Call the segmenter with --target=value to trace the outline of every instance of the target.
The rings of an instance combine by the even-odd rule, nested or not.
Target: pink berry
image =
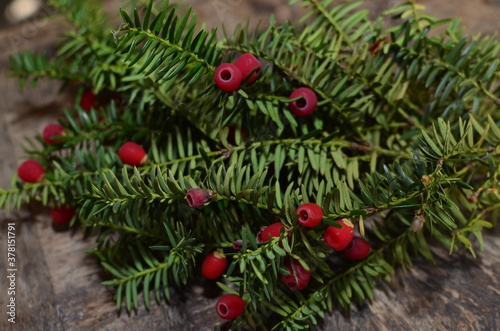
[[[186,200],[189,206],[192,207],[198,208],[202,206],[206,203],[210,201],[214,198],[214,192],[210,190],[198,188],[193,188],[188,190],[186,196]]]
[[[81,99],[80,100],[80,106],[86,111],[90,111],[90,110],[99,108],[99,104],[96,101],[96,95],[92,89],[86,89],[82,95]]]
[[[310,272],[303,267],[299,261],[294,259],[293,262],[293,266],[289,261],[285,262],[285,266],[288,270],[290,274],[288,275],[282,275],[281,279],[284,284],[291,289],[296,290],[301,290],[305,288],[308,284],[310,280]]]
[[[24,181],[28,183],[34,183],[38,182],[42,180],[45,174],[43,166],[38,162],[34,160],[26,160],[19,166],[18,171],[18,176]]]
[[[261,73],[262,67],[261,63],[255,57],[255,56],[249,53],[245,53],[236,60],[234,64],[240,69],[243,79],[247,78],[245,83],[251,83],[255,81]],[[253,75],[249,76],[251,72]]]
[[[205,257],[205,258],[202,264],[201,270],[203,276],[209,279],[216,279],[222,275],[227,266],[227,259],[222,251],[216,250]]]
[[[239,296],[234,294],[226,294],[219,299],[216,304],[216,311],[218,315],[222,318],[226,320],[232,320],[238,317],[244,312],[245,308],[245,303],[243,299]]]
[[[266,242],[273,238],[274,237],[280,237],[281,233],[281,229],[283,228],[284,224],[280,222],[276,222],[260,230],[256,238],[259,243]]]
[[[292,99],[302,96],[302,98],[289,103],[289,108],[292,113],[298,116],[307,116],[313,113],[316,108],[317,104],[317,97],[315,93],[310,88],[302,87],[297,89],[291,94],[289,98]]]
[[[324,236],[324,242],[333,249],[338,251],[342,250],[347,247],[352,240],[354,236],[354,225],[350,220],[346,219],[341,220],[337,221],[343,228],[339,228],[332,226],[328,226]]]
[[[238,251],[242,251],[241,250],[243,246],[243,241],[240,239],[239,239],[233,242],[233,249]],[[248,247],[248,244],[247,245]]]
[[[132,142],[125,142],[119,150],[118,155],[122,162],[129,165],[134,166],[139,166],[144,164],[147,160],[147,155],[145,151],[141,146],[136,143]]]
[[[225,91],[229,92],[237,90],[240,86],[242,79],[242,74],[240,70],[236,65],[229,63],[225,63],[218,66],[215,71],[214,76],[214,80],[217,86],[221,89]]]
[[[301,225],[308,227],[314,227],[321,223],[323,216],[323,212],[322,208],[318,205],[314,203],[307,203],[302,205],[297,208],[296,212],[299,216],[298,221]]]
[[[350,244],[344,249],[344,252],[345,256],[351,259],[359,260],[363,259],[368,256],[371,250],[370,244],[364,239],[360,237],[354,237]]]
[[[59,224],[63,224],[67,223],[71,220],[75,213],[75,211],[73,208],[65,206],[59,206],[61,207],[56,207],[52,209],[50,213],[52,219],[54,223]]]
[[[53,136],[62,136],[65,134],[64,129],[60,124],[48,124],[44,129],[42,135],[44,141],[48,144],[53,144],[58,143],[64,141],[61,139],[52,139]]]

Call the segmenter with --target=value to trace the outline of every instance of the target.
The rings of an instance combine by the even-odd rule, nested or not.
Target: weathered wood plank
[[[50,268],[45,261],[42,246],[38,238],[31,213],[24,211],[16,211],[9,215],[4,210],[0,210],[0,241],[1,245],[0,264],[2,268],[2,277],[0,277],[0,287],[2,291],[0,298],[0,305],[2,309],[2,317],[0,321],[0,329],[4,330],[17,329],[34,330],[40,328],[48,330],[62,330],[62,325],[59,320],[53,284],[50,280]],[[11,175],[17,167],[15,161],[13,144],[11,138],[8,134],[4,113],[0,111],[0,152],[2,156],[0,163],[0,186],[4,188],[9,185]],[[7,264],[7,249],[8,223],[14,223],[15,231],[10,231],[14,234],[15,244],[15,263],[15,267]],[[6,308],[10,302],[10,298],[15,298],[15,315],[7,315],[11,310]],[[14,317],[15,324],[10,323],[7,317]],[[11,286],[10,280],[12,280],[14,286]],[[6,276],[15,276],[10,279]],[[15,269],[10,271],[6,268]]]
[[[350,315],[335,313],[327,317],[323,326],[323,330],[329,330],[331,326],[343,330],[459,330],[500,330],[500,261],[500,227],[492,230],[485,230],[485,250],[475,259],[465,252],[454,253],[451,257],[444,249],[433,250],[436,254],[436,266],[421,258],[417,259],[414,266],[404,275],[400,270],[390,283],[381,283],[379,289],[375,291],[375,301],[370,304],[364,304],[353,309]]]

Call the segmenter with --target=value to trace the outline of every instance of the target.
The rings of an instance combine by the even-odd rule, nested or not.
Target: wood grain
[[[416,259],[414,267],[405,274],[399,271],[390,283],[381,283],[375,294],[375,302],[354,308],[350,315],[332,314],[325,319],[324,330],[329,330],[331,325],[343,330],[355,330],[359,329],[376,330],[500,330],[500,283],[498,279],[500,272],[500,257],[498,253],[500,248],[500,228],[485,232],[485,250],[476,260],[465,252],[455,253],[451,256],[443,249],[434,250],[436,257],[436,266],[420,258]]]
[[[16,223],[18,267],[17,289],[18,311],[15,326],[8,323],[4,315],[6,277],[0,277],[1,330],[211,330],[213,324],[220,322],[213,312],[214,300],[222,293],[209,282],[201,280],[175,294],[171,305],[153,303],[150,313],[142,305],[137,312],[130,315],[117,313],[111,289],[100,285],[105,278],[93,257],[83,252],[94,248],[94,239],[84,237],[78,230],[52,227],[47,210],[33,204],[29,209],[10,214],[0,211],[0,266],[6,266],[5,243],[7,221]],[[437,266],[416,258],[415,266],[405,274],[399,270],[390,283],[382,283],[375,293],[376,301],[356,307],[349,313],[336,310],[314,329],[325,330],[339,329],[349,330],[500,330],[500,237],[499,229],[485,231],[486,250],[475,260],[464,252],[448,256],[445,250],[436,250]],[[0,187],[7,187],[11,176],[22,159],[23,153],[20,146],[24,136],[32,136],[62,113],[63,106],[72,104],[71,95],[58,95],[59,82],[42,81],[37,88],[18,89],[16,80],[8,76],[8,53],[23,49],[53,51],[59,33],[65,29],[61,18],[49,22],[29,22],[14,29],[0,31],[0,79]],[[426,7],[440,17],[461,14],[473,32],[489,32],[500,27],[500,19],[493,22],[488,18],[500,14],[500,8],[492,2],[455,0],[453,6],[446,1],[424,0]],[[232,1],[218,1],[226,4],[224,15],[231,26],[249,15],[264,17],[273,11],[282,19],[298,15],[299,9],[291,9],[284,5],[287,1]],[[202,18],[211,18],[209,24],[220,25],[220,18],[214,1],[193,1],[193,5],[200,10]],[[375,13],[393,5],[396,1],[378,1],[369,2],[368,7]],[[116,2],[109,1],[105,4],[110,12],[116,9]],[[470,10],[472,2],[477,14]]]

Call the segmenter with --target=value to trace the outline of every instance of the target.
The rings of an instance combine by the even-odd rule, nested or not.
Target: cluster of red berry
[[[214,80],[217,86],[224,91],[231,92],[239,89],[242,82],[251,83],[255,81],[261,73],[262,67],[261,63],[250,53],[245,53],[236,60],[234,64],[230,63],[223,63],[216,68],[214,75]]]
[[[215,84],[221,89],[229,92],[237,90],[242,83],[253,83],[259,76],[262,70],[262,64],[251,54],[247,53],[240,56],[234,64],[224,63],[216,68],[214,76]],[[370,252],[370,245],[363,239],[359,237],[354,237],[354,226],[350,220],[345,219],[336,221],[341,227],[328,226],[324,234],[324,241],[328,246],[337,251],[344,250],[346,257],[354,259],[364,259]],[[293,290],[302,290],[308,286],[311,276],[310,267],[302,261],[294,259],[285,262],[284,266],[288,271],[288,275],[282,275],[281,280],[283,284]],[[318,100],[314,91],[306,87],[301,87],[292,92],[289,98],[294,101],[289,102],[289,111],[298,116],[306,116],[312,114],[316,109]],[[235,319],[245,311],[245,302],[240,296],[233,294],[227,294],[220,298],[216,305],[216,310],[219,316],[224,319]],[[206,256],[201,267],[201,274],[208,279],[217,279],[223,274],[227,267],[227,258],[222,250],[216,250]],[[121,146],[117,153],[120,159],[124,164],[132,166],[140,166],[147,162],[147,154],[143,147],[134,142],[128,141]],[[315,203],[307,203],[297,207],[298,223],[302,226],[311,228],[319,225],[323,218],[323,209]],[[27,183],[35,183],[43,180],[45,173],[43,166],[35,160],[27,160],[18,168],[18,176]],[[260,230],[256,236],[257,243],[265,243],[285,233],[289,238],[293,229],[287,228],[282,222],[276,222]],[[215,193],[210,190],[198,188],[189,189],[186,195],[186,201],[190,207],[199,208],[206,204],[215,198]],[[63,127],[59,124],[48,124],[43,131],[42,137],[46,144],[57,144],[64,141],[65,132]],[[69,206],[59,206],[51,209],[51,217],[56,224],[67,224],[74,216],[76,210]],[[99,108],[99,104],[96,100],[96,94],[89,88],[83,94],[80,100],[80,107],[87,112]],[[235,243],[234,248],[241,249],[241,244]]]
[[[118,154],[123,163],[133,166],[138,166],[144,164],[147,160],[147,154],[141,146],[133,142],[126,142],[121,147]],[[42,181],[45,176],[45,170],[42,164],[35,160],[30,159],[23,162],[18,168],[17,174],[24,182],[31,183],[36,183]],[[55,224],[64,224],[69,222],[73,218],[75,211],[71,206],[59,206],[53,208],[51,211],[51,216]],[[55,136],[62,136],[64,132],[63,128],[58,124],[50,124],[45,127],[43,134],[44,141],[48,144],[53,144],[63,141],[58,138],[52,138]]]
[[[144,164],[147,160],[147,154],[143,148],[139,144],[132,142],[125,142],[118,151],[118,155],[122,162],[131,166],[139,166]],[[20,179],[27,183],[36,183],[42,181],[45,177],[45,170],[42,164],[35,160],[30,159],[23,162],[18,168],[17,172]],[[42,132],[43,141],[48,145],[58,144],[64,141],[65,131],[63,126],[57,123],[53,123],[46,125]],[[54,207],[50,213],[55,224],[67,224],[73,217],[76,211],[70,206],[63,205]],[[88,112],[99,107],[99,105],[96,101],[96,95],[91,89],[87,89],[83,94],[80,100],[80,104],[81,108]]]
[[[345,256],[351,259],[363,259],[369,255],[371,248],[368,242],[360,237],[354,237],[354,225],[349,219],[344,219],[336,221],[340,227],[332,226],[327,226],[323,239],[325,244],[337,251],[344,251]],[[285,262],[284,266],[288,271],[289,275],[282,275],[281,280],[283,284],[293,290],[302,290],[308,286],[311,276],[310,268],[304,262],[294,259]],[[222,250],[218,249],[208,254],[203,261],[201,268],[202,275],[209,279],[217,279],[224,273],[228,264],[227,258]],[[222,297],[216,304],[216,312],[222,319],[235,319],[244,312],[245,304],[242,298],[234,294],[229,294]],[[305,203],[297,208],[298,222],[301,226],[312,228],[320,224],[324,216],[322,208],[314,203]],[[285,234],[289,237],[293,229],[287,228],[282,222],[276,222],[261,229],[256,236],[257,242],[262,243],[268,242]],[[186,200],[189,206],[199,208],[214,199],[214,192],[199,188],[194,188],[187,191]],[[233,248],[241,249],[241,239],[234,243]]]
[[[262,65],[258,59],[253,55],[249,53],[245,53],[238,58],[234,64],[230,63],[223,63],[216,68],[214,75],[214,82],[223,91],[231,92],[239,89],[242,82],[251,83],[255,81],[259,76],[262,70]],[[301,87],[292,92],[289,98],[294,100],[289,103],[289,108],[292,113],[298,116],[307,116],[313,113],[317,106],[317,97],[314,91],[306,87]]]
[[[36,183],[42,181],[45,177],[45,169],[38,161],[30,159],[23,162],[18,168],[18,176],[24,181],[28,183]],[[52,209],[50,213],[54,223],[59,225],[68,223],[73,217],[76,212],[72,207],[61,205],[63,206],[57,206]],[[48,144],[52,144],[62,141],[51,137],[58,136],[62,136],[64,133],[63,127],[58,124],[48,124],[43,131],[43,139]]]
[[[18,176],[24,181],[28,183],[35,183],[39,182],[43,180],[45,176],[45,170],[43,166],[39,162],[35,160],[30,159],[23,162],[18,168]],[[68,206],[56,206],[51,211],[51,216],[55,224],[64,224],[69,222],[73,217],[75,213],[74,209]],[[55,142],[52,142],[59,139],[52,139],[53,135],[51,135],[46,140],[46,133],[52,130],[51,126],[61,126],[57,124],[49,124],[45,129],[43,135],[45,141],[51,144]],[[55,135],[60,136],[60,133],[56,133]]]

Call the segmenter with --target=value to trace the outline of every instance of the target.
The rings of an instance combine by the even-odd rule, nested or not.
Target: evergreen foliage
[[[395,269],[411,267],[414,256],[421,255],[433,263],[432,245],[445,245],[451,252],[467,248],[474,256],[483,243],[482,230],[498,224],[500,207],[499,180],[500,171],[499,42],[496,36],[469,36],[464,33],[457,20],[439,20],[424,13],[412,0],[388,11],[372,21],[366,10],[359,10],[360,3],[340,3],[330,0],[291,0],[309,8],[301,22],[277,24],[272,17],[267,27],[252,30],[244,24],[221,40],[198,24],[195,12],[164,2],[138,2],[132,10],[121,9],[123,25],[112,34],[97,1],[51,0],[53,4],[74,28],[66,33],[56,56],[27,52],[11,55],[11,70],[22,84],[47,78],[91,88],[107,101],[88,113],[79,106],[79,98],[61,121],[66,133],[62,143],[48,146],[39,136],[25,148],[29,156],[40,161],[48,171],[44,181],[32,184],[20,183],[14,174],[10,190],[0,189],[0,207],[11,209],[35,199],[47,206],[67,203],[78,208],[77,220],[96,237],[97,246],[93,252],[112,278],[103,284],[116,287],[117,308],[129,311],[139,308],[139,293],[143,294],[145,308],[149,309],[151,299],[169,301],[174,286],[181,287],[199,274],[202,257],[220,247],[231,262],[219,287],[242,296],[247,304],[245,313],[231,324],[235,330],[248,325],[255,329],[295,330],[308,328],[338,305],[349,310],[352,301],[374,300],[373,290],[379,280],[389,280]],[[262,60],[264,70],[259,79],[230,94],[217,89],[212,78],[215,68],[247,51]],[[362,261],[348,261],[323,243],[324,228],[348,217],[372,246],[372,253]],[[304,85],[318,94],[318,109],[308,118],[295,117],[286,109],[291,91]],[[287,271],[283,263],[293,257],[313,272],[311,284],[302,291],[290,290],[279,281]],[[136,141],[148,151],[149,163],[137,168],[123,165],[116,152],[125,141]],[[311,201],[321,205],[326,216],[320,226],[305,231],[297,222],[296,207]],[[188,189],[198,187],[215,191],[215,199],[201,209],[190,208],[184,200]],[[290,233],[261,244],[255,239],[260,227],[282,221]],[[233,242],[242,239],[242,251],[233,250]],[[444,33],[436,33],[436,28],[445,25]]]

